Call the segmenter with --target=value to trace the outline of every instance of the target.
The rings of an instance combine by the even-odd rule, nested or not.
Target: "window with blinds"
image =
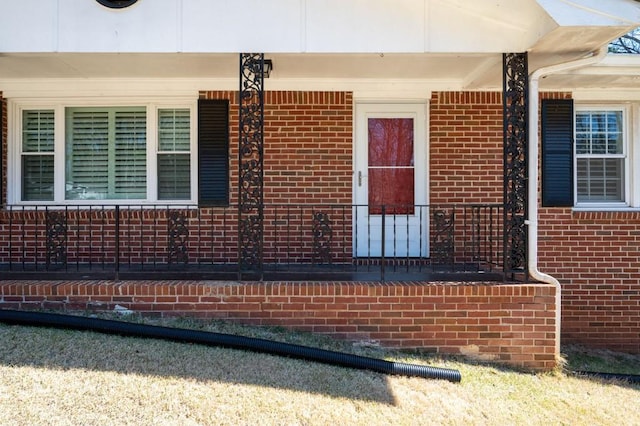
[[[79,108],[66,108],[65,115],[66,148],[65,153],[65,199],[70,200],[133,199],[146,199],[146,177],[147,161],[146,146],[147,134],[146,107],[81,107]]]
[[[18,134],[10,138],[10,165],[16,169],[16,181],[10,180],[7,190],[9,202],[81,205],[100,204],[173,204],[228,205],[229,196],[229,109],[227,100],[200,100],[196,102],[182,101],[174,104],[172,99],[154,99],[137,105],[104,105],[100,106],[68,104],[61,100],[48,103],[24,101],[15,103],[18,114],[10,116],[10,129],[18,129]]]
[[[158,150],[157,154],[158,190],[158,200],[185,200],[191,198],[190,148],[190,109],[158,109]]]
[[[54,110],[29,110],[22,113],[22,147],[21,152],[22,174],[22,200],[27,201],[49,201],[54,199]]]
[[[624,115],[622,110],[578,110],[576,114],[575,130],[577,199],[578,203],[625,202],[625,163],[626,157],[623,119]]]

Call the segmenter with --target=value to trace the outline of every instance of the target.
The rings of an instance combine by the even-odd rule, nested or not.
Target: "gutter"
[[[556,289],[556,328],[555,351],[556,359],[559,359],[560,353],[561,298],[561,286],[558,280],[552,276],[541,272],[538,268],[538,182],[539,170],[538,166],[539,156],[539,79],[555,73],[581,68],[598,63],[606,56],[609,46],[605,46],[584,58],[540,68],[531,73],[529,77],[529,115],[528,120],[529,130],[528,159],[529,178],[528,183],[528,218],[525,222],[528,227],[527,239],[528,243],[528,273],[534,280],[554,285]]]

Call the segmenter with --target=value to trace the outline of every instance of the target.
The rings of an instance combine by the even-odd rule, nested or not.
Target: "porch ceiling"
[[[467,90],[500,89],[502,85],[502,59],[499,53],[452,54],[436,53],[410,54],[303,54],[267,53],[266,57],[273,59],[274,70],[267,84],[269,89],[306,88],[349,87],[349,83],[392,84],[400,81],[420,82],[434,90]],[[237,89],[238,74],[238,54],[152,53],[141,54],[125,53],[0,53],[0,89],[8,90],[12,82],[21,82],[24,86],[28,81],[56,79],[89,81],[103,79],[167,79],[200,81],[203,87]],[[541,82],[541,89],[601,88],[620,89],[637,88],[640,82],[640,58],[626,56],[610,55],[601,65],[565,74],[551,76]],[[530,50],[530,71],[548,65],[579,58],[593,49],[565,52],[544,52],[540,47]]]

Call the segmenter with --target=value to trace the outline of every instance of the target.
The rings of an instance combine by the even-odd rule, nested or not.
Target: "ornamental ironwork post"
[[[503,55],[503,109],[504,121],[503,125],[504,149],[504,247],[504,272],[510,274],[522,272],[527,273],[527,242],[525,220],[527,216],[527,191],[528,177],[527,160],[528,138],[528,66],[527,53],[508,53]]]
[[[263,244],[264,222],[263,187],[263,153],[264,99],[264,53],[240,53],[239,124],[239,178],[238,217],[238,275],[241,280],[243,272],[249,272],[258,273],[261,280],[263,269]]]

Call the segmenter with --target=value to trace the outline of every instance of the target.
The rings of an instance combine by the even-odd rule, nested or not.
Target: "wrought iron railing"
[[[270,205],[263,205],[263,239],[260,243],[259,262],[248,269],[239,261],[242,250],[238,237],[238,206],[202,208],[176,205],[28,206],[8,206],[0,211],[0,277],[24,278],[61,277],[65,276],[114,279],[125,278],[274,279],[377,280],[477,279],[480,273],[489,280],[489,274],[503,274],[503,206],[490,204],[405,206],[321,205]]]

